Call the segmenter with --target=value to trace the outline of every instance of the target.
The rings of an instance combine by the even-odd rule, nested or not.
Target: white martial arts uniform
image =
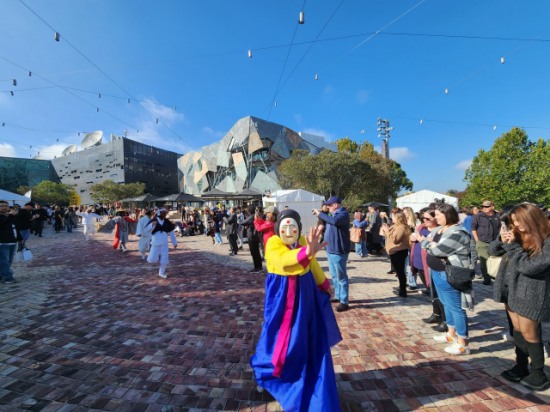
[[[147,225],[151,218],[145,215],[145,216],[141,217],[138,222],[136,231],[136,235],[140,238],[138,246],[138,250],[142,256],[142,260],[146,258],[146,253],[150,250],[151,236],[151,232],[153,229],[153,225]]]
[[[150,263],[154,263],[160,260],[159,276],[166,278],[165,270],[169,262],[169,253],[168,236],[170,236],[171,242],[174,247],[177,247],[177,240],[173,230],[174,225],[171,222],[160,219],[160,217],[156,217],[152,219],[157,221],[156,226],[161,225],[157,230],[152,223],[146,224],[146,229],[151,225],[152,236],[150,252],[147,261]],[[172,230],[169,232],[162,230],[165,223],[169,223]]]
[[[86,240],[89,240],[89,236],[93,235],[96,231],[96,221],[102,218],[101,216],[94,213],[84,212],[82,213],[78,211],[75,213],[82,218],[83,230],[84,235]]]

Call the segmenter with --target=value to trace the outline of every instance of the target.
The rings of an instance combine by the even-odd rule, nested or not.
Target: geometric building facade
[[[226,192],[235,193],[247,189],[254,189],[261,192],[274,191],[281,189],[278,179],[277,168],[282,161],[289,158],[293,150],[299,149],[306,150],[313,154],[318,154],[322,149],[336,150],[336,145],[325,142],[321,136],[300,134],[284,126],[254,117],[248,116],[237,121],[221,140],[208,146],[202,147],[200,152],[191,152],[186,154],[178,159],[178,167],[180,174],[179,189],[184,192],[198,195],[215,188]]]
[[[146,192],[158,196],[170,195],[178,192],[178,177],[177,160],[180,155],[176,153],[151,146],[122,137],[116,137],[112,136],[111,141],[101,144],[101,139],[91,142],[83,141],[84,150],[75,151],[76,147],[69,146],[62,156],[52,159],[51,161],[62,183],[73,186],[76,192],[80,196],[82,204],[90,204],[94,203],[90,196],[90,187],[94,184],[100,183],[106,180],[111,180],[117,183],[130,183],[143,182],[146,186]]]
[[[49,160],[28,159],[22,158],[0,157],[0,189],[15,193],[18,188],[22,186],[26,186],[31,187],[36,185],[45,180],[59,183],[60,181],[54,168]]]

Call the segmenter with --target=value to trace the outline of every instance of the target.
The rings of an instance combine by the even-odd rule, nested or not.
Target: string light
[[[60,38],[60,34],[57,32],[55,32],[54,35],[54,40],[58,42],[59,42]]]
[[[252,51],[250,48],[248,51],[248,57],[251,58],[252,58]]]
[[[318,75],[316,72],[315,76],[315,80],[318,80]]]
[[[445,88],[444,91],[445,94],[448,94],[449,92],[448,88]]]
[[[299,16],[299,24],[304,24],[304,11],[300,11]]]
[[[505,63],[505,58],[503,57],[500,58],[500,63],[503,64]]]

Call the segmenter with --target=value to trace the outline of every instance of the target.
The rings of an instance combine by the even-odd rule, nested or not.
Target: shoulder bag
[[[487,272],[489,276],[493,279],[495,279],[497,275],[500,264],[502,260],[502,256],[489,256],[486,263],[487,263]]]
[[[353,227],[350,231],[350,240],[355,243],[360,243],[361,241],[361,232],[362,232],[361,228]]]
[[[446,258],[445,268],[446,278],[449,284],[456,289],[462,292],[472,288],[472,281],[475,275],[475,271],[473,269],[456,266],[451,265]]]

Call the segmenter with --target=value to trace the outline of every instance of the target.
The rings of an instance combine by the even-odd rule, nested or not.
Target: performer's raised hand
[[[314,257],[318,251],[322,249],[329,244],[328,242],[318,243],[323,230],[319,227],[315,228],[311,227],[309,233],[306,237],[307,245],[306,252],[309,257]]]

